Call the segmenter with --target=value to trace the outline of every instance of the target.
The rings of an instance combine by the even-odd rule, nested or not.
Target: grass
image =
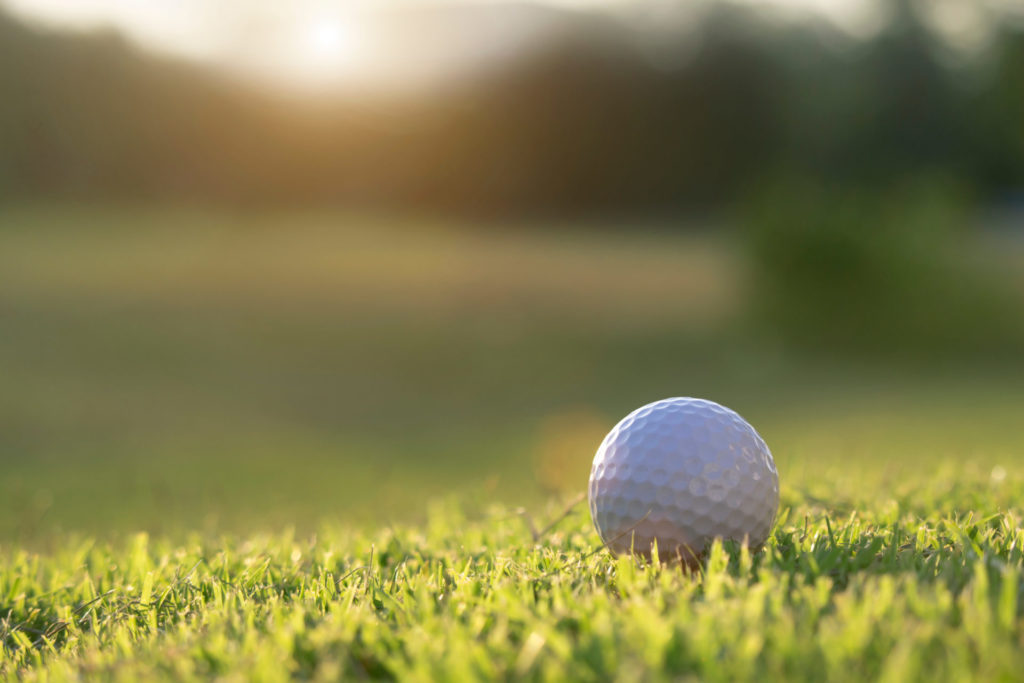
[[[0,208],[0,679],[67,680],[352,678],[714,680],[1017,679],[1023,663],[1020,596],[1024,486],[1021,367],[998,361],[927,365],[843,364],[788,356],[736,323],[743,310],[744,268],[726,240],[655,233],[632,235],[506,229],[483,236],[469,227],[324,214],[246,215],[185,210],[27,206]],[[590,459],[602,436],[619,417],[646,401],[679,394],[706,396],[735,408],[757,427],[776,454],[783,508],[766,550],[753,556],[730,544],[715,546],[697,575],[607,555],[581,506],[561,511],[585,485]],[[1020,252],[1000,251],[1008,270]]]
[[[863,680],[1012,680],[1023,663],[1020,586],[1024,564],[1024,536],[1019,527],[1024,486],[1020,471],[917,473],[895,491],[859,486],[852,498],[784,473],[781,517],[764,552],[753,555],[731,544],[716,543],[698,574],[612,557],[602,550],[581,504],[560,522],[556,505],[535,520],[506,507],[469,515],[454,500],[435,504],[424,524],[362,531],[329,524],[310,537],[287,532],[246,536],[192,536],[180,542],[140,534],[112,544],[73,536],[43,555],[6,546],[0,557],[0,674],[12,680],[121,680],[223,677],[232,680],[371,678],[417,680],[526,679]],[[538,538],[533,533],[549,519],[557,523]]]
[[[426,500],[452,491],[532,506],[578,486],[596,442],[618,417],[652,399],[681,394],[712,397],[737,409],[765,431],[778,452],[847,457],[874,446],[858,436],[864,425],[889,424],[879,441],[919,441],[918,430],[891,423],[898,414],[925,426],[936,410],[949,417],[961,443],[1003,447],[986,435],[1010,432],[1020,400],[1017,369],[954,366],[924,373],[886,367],[847,368],[787,360],[769,344],[732,329],[742,308],[744,270],[728,242],[700,234],[570,232],[515,225],[485,233],[468,225],[332,213],[255,214],[147,207],[0,206],[0,521],[0,539],[32,543],[53,530],[103,535],[138,530],[180,535],[191,530],[248,532],[290,524],[307,533],[323,518],[340,518],[357,524],[419,519]],[[990,431],[956,425],[992,422],[991,414],[1010,415]],[[850,436],[837,444],[832,432]]]
[[[181,209],[34,205],[0,208],[0,463],[0,538],[30,539],[51,528],[102,534],[115,531],[259,530],[265,524],[295,523],[307,530],[324,516],[369,519],[417,514],[426,500],[458,486],[478,491],[496,476],[512,491],[532,486],[535,500],[547,494],[533,485],[533,469],[514,465],[545,449],[551,422],[583,413],[597,426],[642,397],[671,390],[680,374],[707,379],[716,368],[699,369],[675,351],[705,333],[715,316],[732,311],[735,283],[729,251],[703,237],[554,234],[511,227],[484,237],[471,226],[326,213],[251,214]]]

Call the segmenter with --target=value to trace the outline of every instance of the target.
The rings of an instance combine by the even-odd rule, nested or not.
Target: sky
[[[505,0],[252,0],[0,0],[1,4],[23,18],[47,25],[76,28],[112,27],[140,45],[159,52],[219,63],[280,81],[316,86],[341,78],[383,77],[390,69],[406,78],[414,60],[385,52],[374,38],[374,25],[386,11],[433,4],[458,5],[510,4]],[[745,0],[786,14],[815,13],[853,34],[869,34],[883,22],[880,0]],[[472,26],[472,30],[441,36],[436,40],[456,45],[435,45],[433,54],[448,53],[439,60],[451,62],[494,45],[512,44],[531,30],[531,26],[515,26],[504,14],[500,25]],[[533,0],[534,5],[613,12],[628,17],[657,16],[699,4],[701,0]],[[1018,0],[927,0],[940,30],[948,29],[955,39],[976,40],[981,30],[977,7]],[[414,26],[408,32],[410,41],[422,41],[426,32]]]

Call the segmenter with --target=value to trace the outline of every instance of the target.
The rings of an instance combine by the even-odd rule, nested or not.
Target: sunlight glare
[[[360,56],[360,45],[359,36],[352,22],[339,17],[325,17],[309,21],[299,32],[295,68],[303,76],[304,80],[315,82],[333,81],[347,76],[355,68]]]
[[[310,25],[307,30],[308,45],[312,56],[334,61],[346,51],[347,37],[340,23],[329,21],[319,21]]]

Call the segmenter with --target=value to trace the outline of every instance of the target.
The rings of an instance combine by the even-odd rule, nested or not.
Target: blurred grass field
[[[639,228],[635,234],[509,225],[483,232],[470,225],[331,213],[251,214],[178,209],[24,206],[0,210],[0,680],[381,679],[583,679],[1009,680],[1020,670],[1021,612],[1024,368],[1003,357],[841,358],[795,352],[749,323],[749,264],[726,233]],[[734,407],[756,426],[774,451],[780,474],[781,512],[764,552],[753,556],[731,544],[716,545],[696,576],[611,556],[602,549],[583,505],[561,509],[585,488],[591,456],[603,435],[624,413],[650,400],[681,393],[709,397]],[[984,262],[1012,274],[1021,252],[999,243]]]
[[[250,214],[195,209],[22,205],[0,211],[0,532],[0,538],[39,539],[58,529],[106,534],[123,531],[248,530],[287,526],[310,528],[325,518],[380,524],[421,517],[429,499],[451,493],[527,506],[583,488],[594,448],[615,420],[639,404],[674,394],[712,397],[739,410],[763,432],[785,473],[803,469],[843,483],[843,468],[855,467],[895,487],[903,472],[940,462],[956,467],[1013,469],[1024,442],[1017,420],[1024,403],[1018,368],[961,363],[915,368],[794,358],[744,330],[745,263],[727,238],[638,226],[635,234],[508,225],[485,231],[460,223],[322,212]]]

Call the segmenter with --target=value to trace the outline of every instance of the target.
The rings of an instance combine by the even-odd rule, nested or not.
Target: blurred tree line
[[[1007,23],[977,58],[954,60],[907,0],[893,0],[893,21],[877,35],[863,42],[844,37],[822,25],[769,23],[751,9],[720,3],[686,39],[695,45],[687,58],[667,65],[650,59],[636,44],[623,40],[612,19],[583,18],[540,47],[475,79],[426,94],[373,101],[297,100],[243,85],[213,71],[144,54],[113,34],[56,34],[35,32],[0,13],[0,196],[74,196],[208,201],[366,204],[500,216],[509,214],[678,213],[720,209],[756,192],[767,179],[785,175],[869,188],[925,170],[957,179],[983,200],[1024,188],[1024,31]]]

